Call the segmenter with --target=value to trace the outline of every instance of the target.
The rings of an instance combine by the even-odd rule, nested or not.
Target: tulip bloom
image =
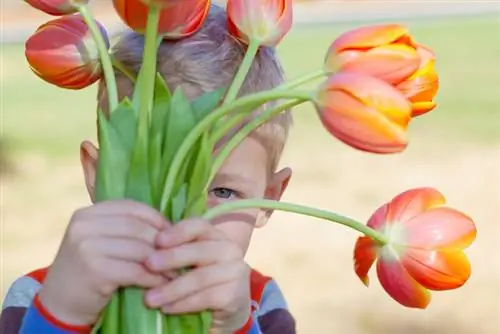
[[[84,5],[88,3],[88,0],[26,0],[24,1],[33,7],[50,15],[59,16],[76,13],[79,5]]]
[[[406,28],[400,25],[392,24],[385,25],[368,26],[349,31],[343,34],[334,41],[327,52],[325,63],[326,72],[332,73],[341,70],[361,72],[369,75],[377,77],[392,84],[397,84],[408,78],[418,70],[420,63],[420,59],[416,45]]]
[[[376,78],[353,72],[339,72],[328,79],[318,90],[315,98],[315,102],[321,121],[329,132],[343,142],[360,150],[375,153],[395,153],[404,150],[407,145],[407,127],[411,117],[411,106],[408,100],[397,90],[386,82]]]
[[[205,20],[210,8],[210,0],[186,0],[180,1],[158,0],[140,1],[142,0],[113,0],[114,7],[120,18],[133,30],[140,33],[145,33],[146,26],[148,15],[148,6],[144,3],[149,3],[157,5],[161,8],[158,29],[158,33],[168,39],[178,39],[186,37],[195,33],[200,29]]]
[[[293,16],[292,7],[292,0],[228,0],[227,4],[228,26],[230,33],[237,38],[247,44],[252,40],[256,40],[262,45],[274,47],[281,41],[291,28]]]
[[[445,199],[441,193],[431,188],[418,188],[402,193],[376,211],[369,220],[368,226],[384,234],[388,240],[388,244],[384,246],[377,245],[369,238],[365,236],[358,238],[354,251],[355,271],[359,278],[368,286],[368,272],[377,259],[377,273],[381,285],[391,297],[402,305],[413,308],[424,308],[430,303],[430,294],[428,290],[448,290],[460,287],[467,281],[471,273],[470,263],[462,250],[467,247],[474,241],[476,234],[475,225],[469,217],[460,212],[445,206]]]
[[[419,116],[432,110],[436,107],[436,103],[433,100],[437,93],[439,86],[439,79],[435,67],[435,55],[431,50],[423,46],[418,46],[417,51],[421,60],[419,68],[412,76],[396,86],[412,103],[413,117]]]
[[[33,72],[45,81],[63,88],[72,89],[82,89],[94,83],[101,78],[102,72],[97,47],[83,18],[78,14],[63,17],[50,21],[40,26],[34,34],[27,40],[25,54],[28,62]],[[109,49],[109,41],[104,27],[98,23],[98,25]]]

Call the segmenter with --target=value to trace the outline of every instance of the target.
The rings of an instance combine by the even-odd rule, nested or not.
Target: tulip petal
[[[344,50],[353,49],[364,49],[389,44],[403,37],[408,34],[408,30],[404,26],[396,24],[386,24],[382,25],[367,26],[348,31],[337,38],[331,46],[330,51],[331,52],[337,53]]]
[[[350,146],[363,151],[382,154],[400,152],[407,146],[407,139],[406,128],[393,123],[378,111],[365,105],[347,93],[339,91],[328,92],[328,100],[325,107],[320,107],[320,117],[324,126],[330,133],[343,142]]]
[[[413,278],[423,286],[428,289],[438,291],[455,289],[464,285],[471,275],[471,267],[468,259],[462,250],[443,250],[431,251],[415,249],[407,249],[402,259],[402,263],[404,267]]]
[[[476,239],[476,228],[474,223],[471,218],[456,210],[445,207],[438,207],[422,213],[408,220],[402,222],[402,228],[405,232],[406,236],[406,241],[405,245],[409,247],[429,250],[446,248],[450,250],[463,249],[469,246]]]
[[[372,76],[376,77],[391,84],[397,84],[409,77],[418,70],[421,60],[415,48],[402,44],[394,44],[390,45],[384,45],[365,51],[357,51],[347,50],[336,55],[332,54],[326,61],[326,69],[331,67],[334,71],[338,69],[363,73]]]
[[[292,4],[292,0],[267,0],[263,1],[245,0],[229,0],[227,3],[228,27],[229,32],[242,41],[248,44],[250,40],[258,40],[260,45],[273,47],[277,45],[288,32],[291,28],[293,15]]]
[[[417,102],[412,104],[412,117],[414,118],[420,116],[429,112],[433,110],[437,106],[435,102]]]
[[[364,105],[369,106],[376,110],[378,114],[382,114],[386,118],[402,127],[406,127],[411,119],[411,105],[403,95],[391,85],[379,79],[359,73],[351,72],[339,72],[329,78],[326,84],[328,90],[335,90],[344,91],[360,100]]]
[[[375,243],[371,238],[364,236],[358,238],[355,245],[354,254],[354,263],[355,271],[357,275],[366,286],[370,285],[369,284],[369,280],[368,273],[376,259],[377,253],[377,247]]]
[[[429,291],[412,278],[399,261],[396,252],[389,247],[383,247],[380,252],[380,258],[377,264],[377,274],[380,282],[385,291],[396,301],[404,306],[412,308],[426,308],[430,302],[431,298]]]
[[[389,204],[387,216],[387,220],[393,222],[402,222],[414,217],[432,208],[445,204],[445,197],[439,192],[432,188],[425,187],[423,188],[418,188],[409,190],[402,193],[395,197]]]
[[[388,204],[381,205],[372,215],[367,222],[367,226],[372,228],[378,231],[380,231],[386,223],[387,222],[386,217],[387,214]]]

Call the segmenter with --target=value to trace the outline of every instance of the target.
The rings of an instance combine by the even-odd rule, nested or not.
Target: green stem
[[[121,72],[130,80],[135,84],[137,79],[134,73],[131,71],[121,62],[115,57],[111,55],[111,59],[113,66]]]
[[[250,40],[250,41],[244,57],[229,89],[224,99],[223,106],[229,104],[234,101],[237,96],[252,65],[254,59],[258,51],[260,46],[260,42],[255,39]]]
[[[164,212],[165,209],[173,190],[176,178],[187,154],[202,133],[211,127],[213,123],[234,110],[242,109],[252,104],[256,107],[269,101],[285,98],[306,101],[311,99],[311,94],[308,92],[292,91],[272,90],[246,96],[236,100],[229,105],[219,107],[199,122],[188,134],[177,151],[172,161],[169,172],[166,179],[160,205],[160,212]]]
[[[209,209],[203,216],[204,219],[211,220],[223,214],[239,210],[254,208],[283,211],[304,215],[326,220],[346,226],[358,231],[369,237],[381,245],[385,245],[389,243],[385,236],[364,224],[350,218],[330,212],[305,206],[271,200],[259,199],[249,199],[247,200],[240,200],[226,203]]]
[[[77,7],[80,14],[85,21],[91,33],[98,50],[99,56],[105,79],[109,103],[109,113],[113,112],[119,104],[118,95],[115,75],[114,70],[105,40],[99,27],[93,17],[87,5],[82,5]]]
[[[251,133],[256,129],[267,122],[274,117],[278,115],[285,110],[292,108],[304,102],[303,100],[293,100],[291,101],[274,107],[263,112],[247,124],[232,137],[224,146],[215,159],[212,165],[211,175],[207,184],[208,187],[213,178],[224,162],[234,149]],[[233,128],[241,121],[241,117],[238,115],[223,125],[225,126],[219,130],[227,130],[226,132]],[[223,136],[222,131],[216,133],[213,139],[216,144]]]
[[[304,75],[299,77],[296,79],[286,83],[277,87],[277,89],[281,89],[285,90],[295,88],[311,81],[322,77],[326,75],[326,73],[324,69],[320,69],[313,72]]]
[[[139,75],[143,75],[145,80],[141,84],[140,91],[139,118],[148,117],[153,104],[154,91],[156,72],[157,48],[157,33],[160,15],[160,10],[155,6],[151,6],[149,9],[148,18],[146,26],[146,30],[143,61]],[[148,122],[144,122],[143,126],[147,131]]]

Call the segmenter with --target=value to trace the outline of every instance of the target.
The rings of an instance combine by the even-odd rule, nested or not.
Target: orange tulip
[[[59,16],[76,13],[79,5],[84,5],[88,3],[88,0],[23,0],[27,3],[33,7],[50,15]]]
[[[230,33],[240,40],[247,44],[252,40],[257,40],[262,45],[274,47],[281,41],[291,28],[293,19],[292,0],[228,0],[227,4],[228,26]]]
[[[396,89],[382,80],[359,73],[351,72],[339,72],[328,79],[318,90],[315,98],[315,102],[321,121],[329,132],[343,142],[359,150],[375,153],[396,153],[404,150],[407,145],[407,127],[411,117],[411,106],[408,100]]]
[[[369,220],[368,226],[384,234],[388,240],[388,245],[380,246],[365,236],[358,238],[354,251],[355,271],[359,278],[368,286],[368,272],[377,259],[377,274],[382,287],[396,301],[405,306],[413,308],[424,308],[430,303],[430,294],[428,290],[448,290],[460,287],[467,281],[471,273],[470,263],[462,250],[467,247],[474,241],[476,234],[475,225],[469,217],[460,212],[445,206],[445,199],[441,193],[431,188],[419,188],[404,192],[377,210]]]
[[[147,3],[153,3],[161,7],[158,31],[164,38],[171,39],[178,39],[186,37],[195,33],[200,29],[208,14],[210,7],[210,0],[186,0],[182,1],[156,0],[147,0],[150,2],[143,1]],[[148,6],[140,0],[113,0],[114,7],[120,18],[133,30],[144,34],[148,16]]]
[[[35,33],[27,40],[25,54],[28,62],[33,72],[45,81],[63,88],[72,89],[82,89],[94,83],[101,78],[102,71],[98,55],[98,49],[84,20],[80,15],[76,14],[62,17],[48,22],[39,27]],[[100,28],[109,49],[109,41],[104,27],[98,23]]]
[[[330,47],[327,53],[325,63],[325,67],[328,72],[333,73],[340,70],[344,70],[360,72],[377,77],[392,84],[397,84],[408,78],[418,70],[420,63],[420,58],[417,52],[417,47],[415,43],[404,26],[393,24],[369,26],[360,28],[346,32],[336,39]]]
[[[419,116],[432,110],[436,107],[436,103],[433,100],[437,93],[439,86],[439,79],[435,67],[435,55],[431,50],[423,46],[419,45],[417,51],[421,60],[419,69],[410,77],[396,86],[412,103],[413,117]]]

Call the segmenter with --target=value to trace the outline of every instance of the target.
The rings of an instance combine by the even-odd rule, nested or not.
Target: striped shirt
[[[3,303],[0,319],[0,334],[90,334],[92,327],[79,327],[63,323],[51,315],[38,300],[37,295],[43,283],[47,272],[47,267],[32,272],[16,280],[10,288]],[[246,325],[234,334],[296,334],[295,321],[289,311],[284,297],[275,280],[252,269],[250,280],[252,305],[252,313]]]

